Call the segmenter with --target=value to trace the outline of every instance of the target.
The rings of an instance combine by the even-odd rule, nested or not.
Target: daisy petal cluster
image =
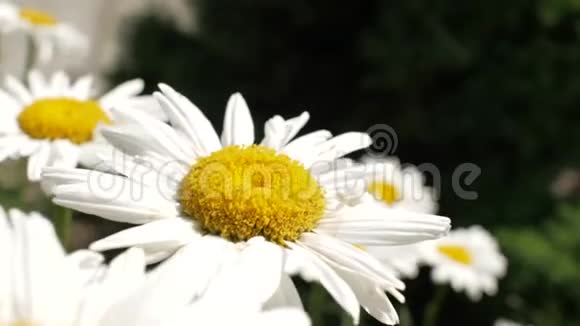
[[[142,248],[149,262],[157,262],[172,256],[187,256],[206,247],[208,241],[239,250],[254,250],[257,245],[272,247],[272,260],[282,260],[284,273],[269,305],[276,306],[286,302],[299,306],[300,299],[289,275],[299,275],[306,280],[320,282],[335,300],[358,322],[360,306],[384,324],[398,324],[398,316],[386,292],[401,302],[404,285],[393,272],[360,247],[410,244],[447,235],[451,222],[445,217],[390,209],[371,200],[362,200],[345,205],[342,199],[348,191],[343,176],[360,168],[346,166],[331,170],[314,168],[322,162],[334,167],[343,156],[368,146],[371,141],[367,133],[349,132],[333,137],[327,130],[320,130],[295,138],[310,117],[308,113],[289,119],[276,116],[266,122],[263,140],[256,142],[253,121],[246,100],[239,94],[232,95],[227,103],[221,136],[217,133],[207,118],[191,101],[163,83],[154,95],[169,120],[169,125],[138,110],[125,108],[112,111],[112,118],[125,124],[104,126],[101,133],[117,151],[100,151],[101,169],[48,168],[43,171],[43,182],[54,196],[53,203],[103,218],[138,225],[93,243],[90,248],[98,251],[131,247]],[[226,256],[216,253],[210,257],[182,259],[184,265],[189,261],[201,264],[223,263]],[[261,271],[263,263],[247,266]]]
[[[0,207],[0,257],[4,263],[0,273],[0,325],[53,325],[68,326],[133,325],[138,326],[174,324],[211,325],[230,325],[235,322],[245,325],[266,325],[270,324],[308,326],[309,320],[303,311],[285,307],[273,310],[264,310],[263,305],[277,288],[283,266],[280,256],[275,253],[281,249],[259,239],[254,247],[239,250],[233,245],[206,238],[204,247],[185,248],[181,255],[177,255],[146,275],[144,255],[142,249],[130,249],[117,257],[107,266],[100,254],[85,250],[65,254],[49,221],[37,213],[25,214],[17,210],[11,210],[7,214]],[[252,266],[266,258],[267,262],[258,273]],[[223,259],[210,262],[206,258],[219,253]],[[189,258],[196,258],[208,262],[201,267]]]
[[[97,131],[99,126],[115,124],[120,122],[111,116],[111,109],[116,106],[124,106],[142,109],[156,117],[160,114],[158,106],[149,104],[151,97],[140,95],[144,87],[143,81],[139,79],[128,81],[119,85],[103,95],[96,98],[92,78],[89,74],[74,81],[64,72],[57,72],[47,78],[38,71],[34,70],[29,73],[27,86],[12,76],[6,76],[4,90],[0,90],[0,103],[3,117],[0,123],[0,162],[9,158],[16,159],[28,156],[28,177],[30,181],[39,181],[42,168],[49,166],[66,167],[75,167],[79,164],[90,165],[96,164],[96,158],[93,154],[99,147],[109,148]]]
[[[0,325],[98,325],[98,321],[115,301],[121,298],[137,284],[144,274],[145,267],[143,253],[138,249],[130,250],[119,256],[108,266],[103,264],[103,257],[99,254],[84,249],[70,254],[65,253],[58,240],[50,222],[37,213],[25,214],[17,209],[6,212],[0,207],[0,257],[4,263],[0,271]]]
[[[60,22],[58,18],[47,12],[32,8],[24,7],[20,7],[14,4],[6,2],[0,2],[0,33],[6,33],[17,31],[23,31],[33,40],[37,58],[34,59],[40,63],[46,63],[53,59],[56,55],[75,54],[82,54],[88,50],[88,41],[87,37],[71,25],[64,22]]]

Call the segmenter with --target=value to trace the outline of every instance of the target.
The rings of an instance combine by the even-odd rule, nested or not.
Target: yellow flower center
[[[189,216],[196,221],[207,231],[221,236],[232,241],[247,240],[255,236],[262,236],[271,241],[283,245],[286,240],[297,240],[303,232],[311,231],[322,216],[325,209],[325,201],[322,189],[301,164],[285,155],[277,153],[273,150],[259,145],[253,145],[248,147],[230,146],[199,160],[192,168],[181,184],[180,199],[182,210]]]
[[[389,205],[393,204],[401,199],[401,195],[395,186],[390,183],[386,182],[371,182],[367,188],[368,192],[373,195],[379,200],[383,201]]]
[[[456,245],[438,245],[438,251],[452,260],[461,264],[468,265],[472,264],[472,256],[469,250],[464,247]]]
[[[25,107],[18,117],[18,121],[21,129],[32,138],[39,139],[69,139],[72,143],[80,144],[92,140],[94,130],[98,123],[102,123],[111,124],[111,120],[96,101],[84,101],[67,98],[50,98],[48,99],[40,99]]]
[[[20,8],[20,18],[28,22],[33,25],[40,26],[53,26],[57,24],[57,19],[53,16],[45,12],[39,10],[27,8]]]

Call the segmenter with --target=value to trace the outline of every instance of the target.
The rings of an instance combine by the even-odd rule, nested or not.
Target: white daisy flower
[[[234,94],[228,101],[221,140],[209,121],[193,103],[166,85],[160,85],[161,91],[154,94],[170,119],[171,127],[136,110],[113,111],[113,116],[128,122],[130,126],[106,127],[102,132],[112,145],[126,154],[122,159],[109,153],[102,153],[110,172],[76,169],[46,169],[43,178],[44,185],[52,190],[56,204],[115,221],[142,224],[93,243],[91,249],[98,250],[131,247],[143,248],[151,261],[165,259],[187,244],[202,246],[208,237],[224,243],[252,246],[254,237],[263,237],[271,244],[276,244],[279,256],[285,256],[285,270],[287,274],[301,274],[305,279],[320,282],[357,323],[361,305],[376,318],[387,324],[398,323],[398,317],[385,291],[402,301],[400,291],[405,285],[369,254],[350,245],[391,245],[411,243],[440,237],[449,231],[449,218],[383,209],[364,210],[362,205],[340,207],[336,191],[343,186],[344,175],[352,172],[347,168],[339,171],[315,172],[309,169],[317,162],[333,163],[339,157],[368,146],[371,140],[365,133],[349,132],[333,138],[328,131],[320,130],[292,140],[309,119],[307,112],[288,121],[277,115],[265,124],[265,137],[259,144],[254,144],[254,125],[247,104],[240,94]],[[286,274],[270,305],[301,306],[296,288]],[[206,264],[224,259],[222,253],[203,246],[207,260],[197,264]]]
[[[303,310],[287,307],[270,310],[263,306],[278,288],[283,270],[283,262],[281,248],[258,237],[252,239],[252,245],[233,244],[213,235],[198,239],[199,243],[188,245],[147,275],[146,279],[138,288],[108,311],[102,321],[103,325],[117,324],[127,326],[184,325],[273,325],[306,326],[311,323]],[[212,259],[218,253],[221,259]]]
[[[430,241],[423,246],[425,259],[432,267],[432,278],[434,282],[440,284],[449,283],[456,292],[465,291],[470,298],[475,301],[479,300],[483,293],[490,295],[496,295],[498,279],[506,274],[507,260],[501,253],[495,238],[480,226],[472,226],[468,228],[461,228],[451,231],[447,237],[434,241]]]
[[[398,159],[393,157],[381,158],[364,157],[363,162],[366,178],[366,189],[376,200],[392,209],[407,210],[412,212],[434,214],[437,210],[437,205],[435,192],[424,184],[424,178],[421,172],[413,165],[402,167]],[[421,244],[397,246],[371,246],[363,248],[400,276],[414,279],[418,274],[422,256]]]
[[[41,63],[49,62],[57,53],[66,54],[72,53],[81,54],[87,51],[88,47],[88,40],[86,36],[69,24],[61,22],[55,17],[49,13],[36,9],[24,7],[19,7],[14,4],[6,2],[0,2],[0,32],[5,33],[19,30],[29,34],[33,41],[36,48],[37,56],[36,60]]]
[[[7,76],[5,83],[6,91],[0,90],[0,104],[2,108],[0,115],[0,162],[8,158],[28,157],[28,179],[38,182],[42,168],[48,166],[75,167],[79,163],[93,165],[95,147],[105,144],[104,140],[99,142],[95,130],[99,124],[111,124],[118,122],[110,116],[110,111],[113,106],[126,105],[155,111],[158,106],[147,104],[150,100],[151,96],[139,96],[144,87],[143,81],[138,79],[125,82],[100,97],[95,98],[91,76],[85,76],[72,83],[67,75],[62,72],[54,73],[48,81],[37,70],[29,73],[29,88],[13,77]]]
[[[395,209],[402,209],[414,212],[423,213],[434,214],[438,209],[436,194],[433,189],[425,185],[424,176],[418,168],[412,165],[402,166],[397,158],[391,157],[380,159],[368,157],[362,159],[365,167],[367,187],[367,191],[371,194],[378,200]]]
[[[143,279],[145,268],[144,254],[141,249],[132,249],[117,257],[108,267],[102,264],[103,258],[100,254],[88,251],[78,251],[69,255],[64,252],[49,221],[37,213],[25,214],[17,210],[10,210],[7,215],[0,207],[0,257],[2,264],[0,271],[0,325],[95,326],[114,302],[124,297],[128,291],[132,291]]]

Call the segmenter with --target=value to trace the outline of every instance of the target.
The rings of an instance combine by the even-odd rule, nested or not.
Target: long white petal
[[[98,100],[104,109],[111,109],[116,105],[118,101],[122,101],[132,97],[136,96],[142,92],[145,86],[144,81],[140,79],[134,79],[125,82],[117,86],[108,92]]]
[[[287,251],[288,257],[285,269],[289,274],[298,274],[307,281],[316,281],[320,283],[344,310],[352,316],[355,324],[358,324],[360,310],[360,306],[355,294],[347,283],[341,278],[335,272],[327,263],[322,260],[315,254],[297,244],[289,242],[286,244],[292,249]]]
[[[213,152],[221,149],[222,145],[218,136],[214,128],[211,123],[203,113],[188,99],[170,87],[164,84],[160,84],[159,87],[167,101],[159,101],[167,115],[177,128],[183,132],[194,145],[196,151],[199,156],[207,156]],[[159,94],[156,98],[160,99]]]
[[[38,151],[31,156],[28,161],[27,168],[27,175],[29,180],[34,181],[39,181],[41,174],[43,168],[47,166],[50,159],[51,149],[51,144],[48,142],[44,142],[38,150]]]
[[[399,289],[404,289],[405,285],[389,270],[376,259],[366,252],[352,245],[328,236],[311,233],[304,233],[300,239],[300,243],[310,249],[331,261],[339,265],[359,273],[367,276],[372,279],[376,279],[378,284],[384,286],[393,286]]]
[[[147,248],[153,247],[166,249],[169,248],[178,248],[200,237],[201,234],[193,223],[184,220],[180,218],[170,218],[156,221],[124,230],[107,237],[94,242],[90,246],[90,250],[101,251],[115,249],[132,247]]]
[[[7,75],[5,78],[5,85],[8,90],[19,100],[22,105],[30,104],[33,100],[32,95],[20,81],[11,75]]]
[[[276,308],[289,307],[295,308],[303,310],[304,308],[300,297],[297,289],[293,281],[289,275],[285,274],[281,278],[279,287],[276,291],[264,306],[264,310],[268,310]]]
[[[253,120],[246,102],[240,93],[234,93],[228,101],[224,118],[223,129],[221,138],[223,146],[238,145],[250,145],[254,143],[254,127]]]

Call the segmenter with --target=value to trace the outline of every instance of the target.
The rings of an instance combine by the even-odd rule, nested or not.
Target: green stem
[[[311,286],[308,298],[308,304],[310,312],[310,317],[313,325],[324,325],[325,299],[325,294],[320,286]]]
[[[400,306],[399,312],[400,318],[400,325],[407,326],[413,326],[414,324],[414,320],[412,315],[408,306],[404,304]]]
[[[73,213],[70,209],[62,207],[58,207],[58,213],[54,217],[54,222],[56,231],[59,238],[62,244],[65,249],[70,249],[70,245],[71,245],[70,241],[72,230],[73,217]]]
[[[443,285],[438,287],[435,294],[433,298],[429,303],[425,310],[424,321],[423,326],[436,326],[438,317],[440,311],[448,291],[448,286]]]
[[[341,315],[341,326],[353,326],[353,320],[351,316],[347,313],[343,311]]]

